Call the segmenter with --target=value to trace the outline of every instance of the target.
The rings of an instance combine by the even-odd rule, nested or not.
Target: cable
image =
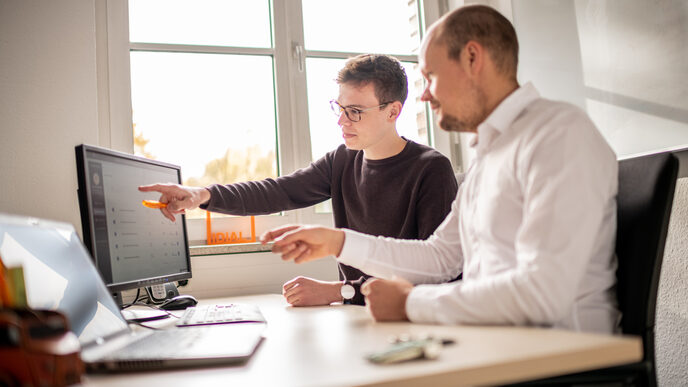
[[[140,322],[132,321],[127,320],[127,323],[132,325],[136,325],[141,327],[153,330],[163,330],[160,328],[154,327],[146,325]]]
[[[121,307],[121,309],[125,309],[135,304],[139,301],[140,289],[139,287],[137,290],[136,296],[134,297],[134,301],[128,304],[126,304]]]
[[[144,306],[155,310],[161,311],[170,316],[178,319],[181,318],[181,315],[178,316],[167,310],[159,308],[157,306],[145,303],[140,303],[136,302],[138,303],[133,303],[132,305],[140,306]]]

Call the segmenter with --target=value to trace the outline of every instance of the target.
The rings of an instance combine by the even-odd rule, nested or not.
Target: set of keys
[[[389,364],[402,362],[417,359],[436,359],[440,354],[443,346],[450,345],[455,343],[454,339],[444,338],[440,339],[429,335],[425,335],[421,337],[414,338],[409,335],[400,335],[394,337],[390,340],[391,344],[387,349],[367,356],[366,359],[373,363],[380,364]]]

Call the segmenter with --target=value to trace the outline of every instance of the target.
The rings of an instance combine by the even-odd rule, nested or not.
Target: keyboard
[[[166,330],[159,330],[132,343],[120,349],[112,355],[118,359],[152,359],[167,358],[171,356],[184,356],[185,353],[192,353],[194,346],[202,335],[202,330],[187,329],[183,330],[168,329]]]
[[[187,308],[176,324],[177,327],[219,324],[237,323],[248,322],[265,322],[265,319],[257,306],[249,304],[228,304],[224,305],[205,305]]]

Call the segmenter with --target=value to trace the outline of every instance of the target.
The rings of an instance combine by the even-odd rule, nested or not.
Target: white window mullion
[[[273,0],[275,19],[273,23],[274,32],[275,60],[275,71],[277,82],[277,103],[279,116],[280,159],[283,164],[279,174],[285,175],[308,165],[311,161],[311,144],[307,105],[305,56],[302,13],[300,0]],[[311,216],[312,209],[308,208],[290,212],[296,217],[295,221],[309,223],[314,221]]]
[[[306,57],[311,58],[341,59],[347,59],[359,55],[368,53],[346,52],[323,51],[311,50],[307,50],[305,53]],[[418,58],[417,55],[403,55],[395,54],[394,57],[403,62],[418,62]]]
[[[446,0],[419,0],[419,11],[421,18],[421,39],[425,34],[426,29],[441,17],[448,12],[449,8],[448,1]]]
[[[109,0],[104,3],[96,1],[96,11],[98,15],[97,38],[98,42],[97,49],[98,96],[99,134],[98,145],[125,152],[133,153],[131,92],[130,65],[129,56],[128,5],[126,1],[117,1]]]
[[[426,110],[431,136],[430,140],[432,146],[451,160],[453,166],[456,171],[463,171],[463,160],[460,142],[460,136],[455,133],[450,133],[443,130],[437,125],[435,115],[426,103]],[[447,13],[449,8],[447,0],[422,0],[419,4],[419,10],[421,17],[421,37],[423,37],[427,28],[440,18],[443,14]]]
[[[274,55],[274,50],[270,48],[250,47],[234,47],[216,46],[194,45],[175,44],[155,43],[145,43],[133,42],[129,44],[130,51],[169,52],[194,53],[229,54],[242,55],[265,55],[270,56]]]

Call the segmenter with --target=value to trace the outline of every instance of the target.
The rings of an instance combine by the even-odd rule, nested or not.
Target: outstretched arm
[[[281,255],[283,260],[287,261],[292,260],[296,263],[302,263],[332,255],[338,256],[341,251],[344,241],[345,236],[342,230],[318,226],[301,225],[288,225],[265,232],[260,238],[261,243],[265,244],[269,242],[275,241],[271,251]]]
[[[411,240],[400,240],[392,238],[376,237],[349,230],[312,226],[289,225],[266,232],[260,237],[263,243],[274,241],[273,252],[281,255],[283,260],[301,263],[331,255],[337,256],[339,262],[355,267],[379,278],[391,278],[396,275],[416,284],[445,282],[457,276],[463,265],[463,261],[458,233],[458,220],[459,216],[457,207],[427,241]]]

